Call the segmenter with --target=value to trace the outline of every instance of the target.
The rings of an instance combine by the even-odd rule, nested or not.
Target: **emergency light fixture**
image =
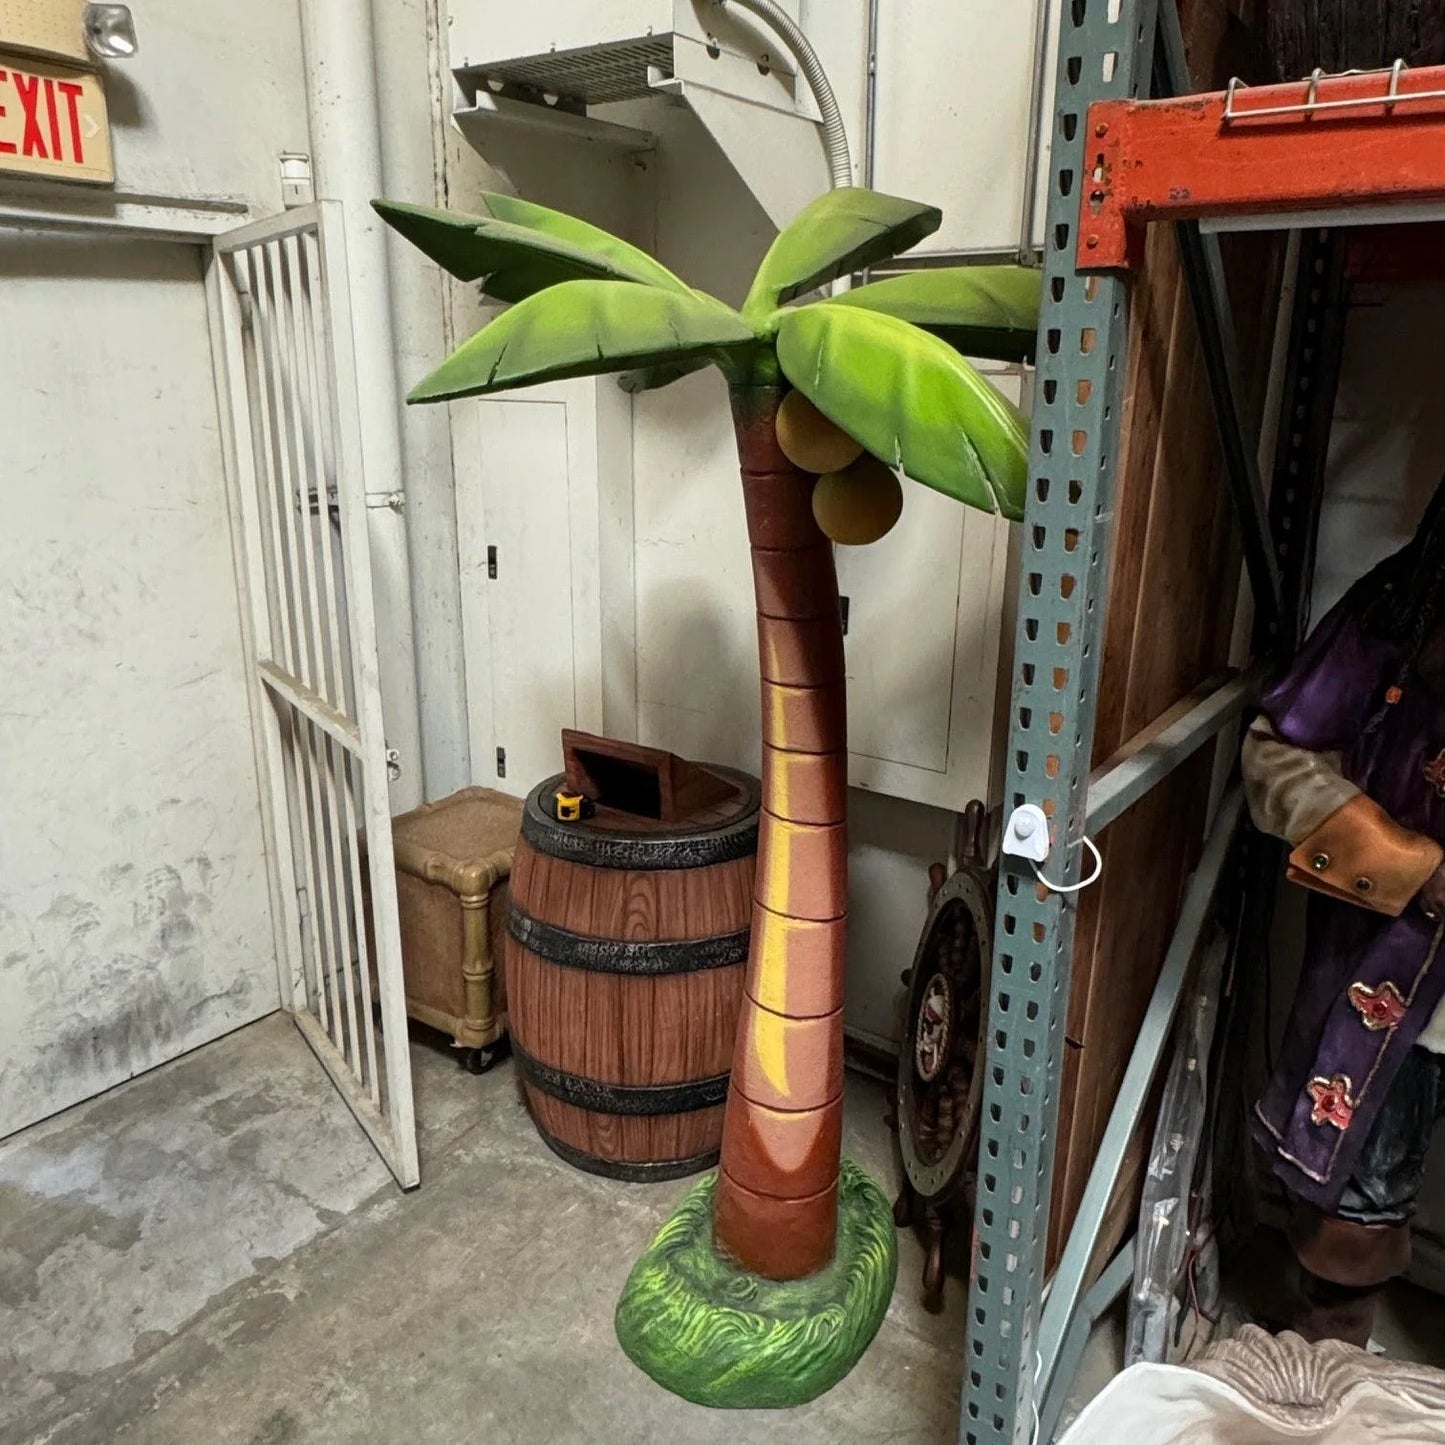
[[[113,3],[87,3],[84,16],[84,30],[87,47],[98,58],[112,60],[132,58],[138,51],[138,39],[131,10],[128,5]]]

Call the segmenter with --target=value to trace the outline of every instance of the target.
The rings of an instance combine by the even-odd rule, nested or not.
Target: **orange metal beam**
[[[1324,77],[1268,87],[1233,86],[1226,92],[1159,101],[1110,101],[1094,104],[1088,112],[1090,171],[1082,187],[1077,262],[1082,270],[1122,269],[1140,261],[1143,229],[1150,222],[1445,200],[1445,66],[1409,70],[1400,65],[1392,70]]]

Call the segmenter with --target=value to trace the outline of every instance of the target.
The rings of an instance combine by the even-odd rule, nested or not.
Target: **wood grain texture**
[[[1149,230],[1145,263],[1133,290],[1126,410],[1117,484],[1108,614],[1098,689],[1094,765],[1098,766],[1227,664],[1240,572],[1239,534],[1222,458],[1200,342],[1172,228],[1157,226]],[[1105,862],[1101,883],[1080,896],[1066,1041],[1048,1255],[1052,1268],[1068,1235],[1172,933],[1186,880],[1200,853],[1213,753],[1207,748],[1096,838]],[[1240,346],[1246,428],[1257,436],[1278,299],[1282,250],[1273,236],[1225,237],[1225,259]],[[1106,1259],[1130,1226],[1153,1123],[1152,1108],[1128,1157],[1098,1256]],[[1206,6],[1195,6],[1186,21],[1196,76],[1223,85],[1216,50],[1223,36]],[[1056,678],[1063,707],[1077,680]]]
[[[1264,9],[1268,46],[1277,79],[1297,81],[1318,66],[1329,73],[1386,66],[1401,58],[1412,66],[1445,64],[1445,9],[1435,0],[1269,0]]]
[[[607,1162],[641,1164],[694,1158],[717,1150],[723,1133],[723,1106],[653,1118],[628,1117],[583,1109],[552,1097],[538,1089],[526,1089],[526,1104],[536,1123],[546,1134],[583,1153]]]
[[[509,938],[507,951],[509,1012],[514,1036],[527,1054],[553,1069],[603,1083],[621,1085],[668,1084],[713,1077],[728,1072],[743,992],[743,965],[654,977],[609,975],[559,965],[540,958]]]
[[[633,1087],[687,1083],[727,1074],[743,996],[743,964],[658,975],[619,974],[563,965],[537,955],[509,936],[506,946],[507,997],[513,1035],[526,1055],[552,1070],[601,1084]],[[524,841],[518,845],[511,881],[512,897],[521,913],[587,938],[633,942],[697,940],[741,932],[750,925],[755,860],[750,857],[697,869],[636,871],[602,868],[546,856]],[[638,1163],[690,1158],[718,1149],[724,1112],[720,1106],[672,1114],[629,1116],[587,1109],[556,1098],[524,1081],[528,1103],[540,1127],[559,1141],[603,1161]]]
[[[636,813],[636,797],[624,797],[619,794],[648,795],[646,799],[657,803],[656,813],[642,812],[637,825],[643,827],[655,819],[671,825],[686,820],[701,822],[726,803],[740,801],[741,789],[732,781],[667,751],[563,728],[564,774],[568,788],[611,812]],[[647,787],[628,786],[645,780]]]

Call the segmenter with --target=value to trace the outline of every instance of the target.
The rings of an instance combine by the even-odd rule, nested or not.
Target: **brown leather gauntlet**
[[[1361,794],[1333,813],[1294,849],[1289,858],[1288,877],[1297,884],[1390,916],[1398,917],[1445,860],[1445,849],[1427,837],[1400,826],[1368,796]]]

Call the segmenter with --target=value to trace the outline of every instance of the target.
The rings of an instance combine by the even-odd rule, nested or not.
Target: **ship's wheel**
[[[927,1256],[923,1275],[924,1293],[936,1297],[942,1290],[944,1241],[950,1224],[958,1216],[972,1213],[988,1010],[994,904],[994,874],[985,860],[986,819],[982,803],[971,803],[964,814],[965,853],[961,867],[949,878],[937,863],[930,869],[931,905],[911,968],[902,977],[909,991],[896,1088],[896,1112],[904,1181],[894,1212],[900,1228],[919,1221],[926,1227]]]

